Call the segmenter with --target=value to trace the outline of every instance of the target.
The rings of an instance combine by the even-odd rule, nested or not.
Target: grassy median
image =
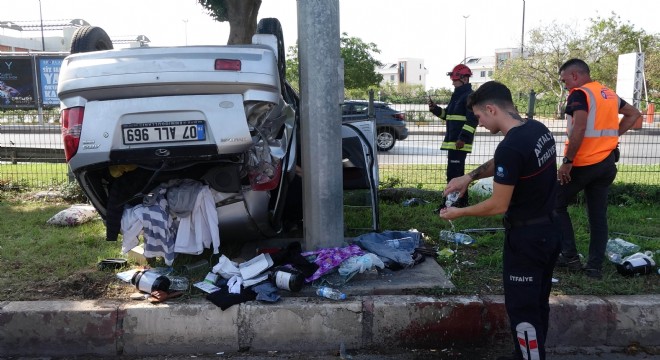
[[[0,301],[15,300],[88,299],[126,298],[129,286],[116,280],[114,271],[98,271],[96,263],[105,258],[122,257],[120,250],[121,242],[105,242],[105,227],[100,218],[76,227],[60,227],[48,225],[46,221],[59,211],[68,208],[72,202],[60,199],[34,198],[30,191],[0,190],[0,210],[3,215],[0,224]],[[501,269],[501,252],[503,233],[499,231],[472,234],[477,241],[470,246],[444,244],[438,241],[439,230],[449,229],[449,224],[432,213],[437,206],[439,191],[422,191],[415,195],[430,202],[416,206],[404,206],[405,193],[396,199],[382,195],[380,205],[380,230],[406,230],[414,228],[424,233],[428,244],[441,250],[447,247],[455,252],[452,256],[436,258],[457,288],[453,294],[502,294]],[[660,260],[660,218],[656,205],[660,199],[660,188],[656,186],[616,184],[611,193],[609,211],[610,234],[640,245],[642,251],[652,251],[656,261]],[[625,277],[618,274],[613,264],[607,262],[603,272],[603,281],[593,281],[581,274],[570,274],[557,270],[555,276],[558,280],[554,287],[554,294],[612,295],[660,294],[660,275],[656,272],[645,276]],[[578,249],[586,257],[589,237],[584,205],[580,199],[570,210],[575,227]],[[501,226],[499,217],[459,219],[455,221],[456,230],[482,228],[497,228]],[[346,211],[345,218],[347,228],[359,228],[366,225],[363,209],[356,212]],[[182,261],[192,261],[188,256],[175,259],[175,266]],[[351,236],[359,234],[360,230],[352,230]],[[440,289],[433,294],[443,294]]]

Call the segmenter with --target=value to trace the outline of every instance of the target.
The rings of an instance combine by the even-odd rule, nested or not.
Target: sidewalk
[[[0,302],[0,356],[151,355],[253,351],[301,351],[337,349],[342,341],[348,350],[371,348],[429,348],[497,344],[511,341],[503,296],[419,296],[419,290],[437,287],[451,289],[454,285],[445,278],[444,270],[428,256],[426,261],[412,268],[383,275],[372,274],[354,278],[343,290],[349,295],[346,301],[332,301],[317,297],[309,285],[294,296],[283,297],[278,303],[247,302],[222,310],[206,300],[183,300],[171,299],[162,304],[154,305],[147,302],[98,300],[94,301],[52,301]],[[548,347],[624,347],[634,342],[646,347],[660,347],[660,295],[639,296],[552,296]]]

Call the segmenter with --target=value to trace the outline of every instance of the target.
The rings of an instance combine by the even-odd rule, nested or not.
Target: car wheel
[[[376,139],[377,147],[378,151],[388,151],[394,147],[396,141],[396,137],[394,131],[388,128],[381,128],[383,129],[378,129]]]
[[[70,54],[113,49],[113,45],[107,33],[102,28],[94,26],[81,26],[73,34],[70,47]]]
[[[281,24],[277,18],[263,18],[258,22],[256,33],[261,34],[271,34],[276,36],[278,47],[277,51],[278,63],[277,65],[281,84],[282,91],[284,91],[284,84],[286,77],[286,68],[285,49],[282,29]]]

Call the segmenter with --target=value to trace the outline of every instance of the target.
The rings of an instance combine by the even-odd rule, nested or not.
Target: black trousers
[[[605,257],[605,250],[609,235],[608,230],[607,212],[608,196],[611,185],[615,179],[617,172],[614,153],[610,155],[601,162],[592,165],[572,168],[570,182],[559,187],[556,207],[563,233],[562,246],[562,254],[567,257],[573,257],[578,256],[575,240],[573,225],[567,209],[569,204],[580,191],[584,191],[586,202],[590,234],[589,253],[586,268],[601,270]]]
[[[515,347],[516,357],[520,359],[535,360],[545,360],[545,343],[548,329],[549,315],[549,297],[552,285],[552,275],[554,266],[560,251],[561,232],[557,223],[549,221],[545,224],[530,225],[509,227],[505,232],[505,240],[503,252],[503,284],[505,296],[505,305],[509,319]]]
[[[448,150],[448,161],[446,174],[446,178],[447,182],[454,178],[462,176],[465,174],[465,163],[466,157],[468,153],[464,151],[460,150]],[[464,195],[453,205],[459,207],[464,207],[468,205],[468,192],[466,191]]]

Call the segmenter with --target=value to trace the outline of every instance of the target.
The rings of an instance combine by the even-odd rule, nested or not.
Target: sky
[[[459,1],[428,0],[338,0],[340,12],[340,31],[369,43],[375,43],[382,53],[374,55],[382,63],[394,63],[400,58],[422,58],[429,72],[427,79],[427,88],[451,88],[451,83],[445,74],[463,60],[464,56],[493,56],[497,48],[520,48],[523,31],[523,3],[525,10],[524,35],[527,42],[528,30],[555,23],[573,26],[582,31],[588,26],[590,18],[608,18],[614,11],[624,22],[628,22],[648,33],[660,34],[660,21],[656,18],[660,11],[660,1],[640,0],[466,0]],[[225,44],[229,33],[229,24],[215,22],[195,0],[0,0],[0,21],[38,21],[40,6],[43,20],[83,19],[92,25],[102,27],[112,38],[145,34],[151,41],[150,46],[165,46]],[[297,0],[262,0],[258,18],[277,17],[283,25],[285,46],[294,45],[297,39]],[[15,36],[15,31],[0,29],[0,34]],[[32,37],[41,35],[30,32]]]

